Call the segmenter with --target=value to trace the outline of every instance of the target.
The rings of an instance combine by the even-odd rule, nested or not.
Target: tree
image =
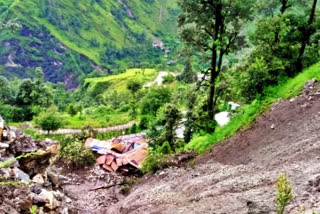
[[[308,21],[306,25],[302,30],[301,46],[299,52],[298,58],[296,63],[297,73],[299,73],[302,71],[303,67],[303,58],[305,51],[307,45],[310,40],[311,36],[317,31],[314,28],[313,24],[315,19],[316,8],[318,0],[313,0],[313,2],[311,10]]]
[[[252,12],[253,1],[249,0],[179,0],[178,3],[181,8],[183,13],[179,18],[180,35],[187,45],[194,47],[204,61],[210,63],[205,63],[207,69],[203,72],[206,74],[210,74],[209,83],[209,92],[207,101],[208,105],[208,120],[214,120],[214,109],[215,87],[216,81],[221,71],[223,57],[231,51],[240,48],[244,43],[244,38],[240,33],[245,22],[250,19]]]
[[[142,87],[141,83],[138,81],[134,80],[130,80],[127,85],[127,88],[131,93],[133,97],[133,98],[130,103],[131,111],[131,117],[134,119],[138,118],[137,117],[137,105],[136,94]]]
[[[151,88],[144,98],[142,99],[141,104],[141,114],[148,115],[148,114],[151,115],[156,116],[158,109],[166,103],[170,102],[171,100],[171,93],[169,89],[164,87],[160,87],[158,88]]]
[[[77,110],[75,106],[73,105],[75,104],[70,104],[67,108],[67,113],[71,116],[73,117],[74,116],[77,114]]]
[[[5,103],[3,104],[7,104],[11,103],[13,97],[12,96],[12,91],[10,87],[8,79],[3,76],[0,76],[0,102]]]
[[[193,70],[191,60],[192,62],[192,58],[191,54],[187,54],[187,56],[185,58],[184,68],[182,74],[178,76],[178,79],[186,83],[193,83],[195,82],[197,77]]]
[[[127,88],[134,96],[142,87],[142,86],[140,82],[136,80],[131,80],[130,81],[129,80],[127,84]]]
[[[18,93],[16,99],[16,101],[17,105],[22,106],[32,105],[33,101],[33,99],[31,95],[33,90],[33,86],[34,86],[31,80],[30,79],[26,79],[24,80],[23,80],[19,87]]]
[[[58,130],[62,125],[61,120],[59,117],[55,116],[55,112],[51,112],[47,113],[44,113],[39,116],[36,121],[38,126],[39,125],[41,129],[47,131],[48,135],[49,134],[51,130],[52,131]]]
[[[176,140],[176,129],[178,128],[181,118],[182,120],[182,115],[178,108],[175,105],[171,104],[167,104],[160,109],[157,115],[157,117],[154,121],[149,131],[149,135],[153,140],[154,141],[150,144],[153,148],[161,146],[166,142],[170,143],[171,148],[174,148]]]

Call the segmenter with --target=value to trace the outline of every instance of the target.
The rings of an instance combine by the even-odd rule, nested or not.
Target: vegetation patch
[[[241,107],[239,111],[231,120],[228,124],[222,127],[217,128],[214,133],[201,136],[200,135],[196,136],[186,145],[185,149],[191,151],[195,151],[199,153],[203,153],[204,152],[215,144],[224,140],[230,137],[240,129],[244,129],[248,128],[258,115],[270,108],[271,105],[279,99],[287,99],[299,95],[299,94],[303,88],[305,83],[313,78],[320,79],[320,63],[318,63],[306,69],[301,73],[294,78],[290,79],[283,83],[276,86],[271,86],[265,89],[265,97],[258,99],[254,100],[251,104]]]

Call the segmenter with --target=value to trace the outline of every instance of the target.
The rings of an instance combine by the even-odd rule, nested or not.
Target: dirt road
[[[114,126],[103,128],[94,128],[95,131],[99,133],[103,133],[107,132],[118,131],[125,130],[131,128],[135,122],[129,122],[129,123],[121,125]],[[49,133],[53,134],[77,134],[81,133],[82,130],[80,129],[59,129],[59,130],[52,132]],[[41,134],[47,134],[47,132],[42,130],[36,130]]]

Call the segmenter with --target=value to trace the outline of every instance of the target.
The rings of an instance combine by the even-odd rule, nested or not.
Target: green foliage
[[[30,209],[30,214],[37,214],[38,207],[35,205],[33,205]]]
[[[185,59],[184,67],[183,72],[176,78],[180,81],[182,81],[186,83],[194,83],[197,79],[197,77],[194,71],[193,72],[192,63],[192,58],[190,54],[187,54],[186,58]]]
[[[0,164],[0,169],[3,168],[10,168],[16,161],[16,159],[14,158],[10,158],[12,159],[9,159],[5,161],[1,161]]]
[[[135,122],[129,130],[129,133],[132,134],[138,133],[139,132],[139,128]]]
[[[141,114],[146,115],[153,115],[155,116],[159,108],[165,104],[166,103],[170,102],[171,98],[171,94],[168,88],[162,87],[158,87],[160,88],[151,88],[141,102]]]
[[[91,149],[85,147],[84,145],[84,141],[82,138],[76,137],[66,137],[65,139],[60,142],[61,147],[59,156],[64,160],[68,162],[67,163],[73,166],[78,167],[90,166],[94,164],[96,160],[96,158],[94,154]]]
[[[255,100],[249,105],[245,105],[240,108],[240,112],[235,115],[228,124],[222,127],[216,128],[215,132],[211,134],[202,135],[198,135],[194,136],[192,140],[186,145],[185,149],[195,151],[199,153],[202,153],[215,144],[230,137],[237,131],[242,128],[243,129],[247,128],[255,119],[258,115],[267,109],[269,109],[272,103],[273,103],[279,99],[287,99],[296,96],[300,93],[303,88],[305,83],[313,78],[320,79],[320,64],[318,63],[306,69],[301,73],[294,78],[288,80],[276,86],[266,88],[264,94],[266,95],[260,100]]]
[[[166,168],[172,165],[168,160],[167,158],[168,157],[161,154],[160,153],[154,152],[151,150],[149,150],[149,153],[147,158],[143,164],[142,168],[140,169],[144,174],[149,173],[154,173],[159,170]]]
[[[127,2],[122,2],[107,0],[92,1],[76,0],[65,1],[59,0],[52,2],[48,0],[37,2],[26,0],[21,2],[9,1],[0,5],[0,21],[13,17],[18,17],[23,26],[21,31],[9,33],[0,36],[0,43],[4,40],[15,40],[19,43],[13,46],[17,50],[24,50],[17,57],[23,65],[29,64],[25,67],[43,67],[47,78],[54,82],[63,81],[66,76],[70,81],[66,83],[69,87],[74,88],[89,73],[95,70],[105,74],[110,71],[114,73],[125,68],[128,63],[134,62],[132,67],[139,67],[144,62],[151,64],[161,64],[166,61],[163,50],[159,48],[153,48],[152,43],[155,38],[162,40],[171,51],[167,59],[172,60],[177,45],[176,40],[176,19],[180,12],[175,1],[153,1],[135,0]],[[15,70],[11,75],[25,76],[21,68],[17,67],[6,71]],[[3,50],[4,54],[0,53],[1,57],[10,55],[9,50]],[[162,12],[159,18],[160,7]]]
[[[152,117],[154,116],[144,115],[142,116],[141,116],[139,124],[139,129],[142,130],[146,130],[149,126],[150,121],[154,118]]]
[[[127,89],[133,94],[137,93],[142,87],[141,83],[139,81],[135,80],[129,80],[127,84]]]
[[[40,114],[38,118],[36,120],[37,125],[39,125],[41,129],[47,131],[49,135],[50,131],[53,131],[58,130],[62,125],[61,118],[60,118],[56,116],[56,112],[45,112],[41,114]]]
[[[12,187],[21,186],[25,186],[29,185],[29,183],[18,181],[6,181],[4,182],[0,182],[0,187]]]
[[[151,147],[155,148],[159,145],[161,147],[164,143],[168,142],[171,148],[175,148],[176,138],[176,130],[182,118],[182,114],[176,106],[172,104],[168,104],[164,106],[159,110],[156,118],[152,124],[149,130],[149,137],[151,137],[152,141],[150,144]]]
[[[285,209],[292,199],[293,197],[293,193],[290,181],[288,179],[285,174],[280,174],[277,183],[277,187],[276,204],[276,208],[277,214],[283,214],[285,211]]]
[[[171,154],[173,153],[172,149],[168,141],[165,142],[160,146],[156,148],[156,152],[160,154],[165,154],[163,155]]]
[[[67,108],[67,113],[71,116],[73,117],[74,116],[77,114],[77,111],[74,105],[75,104],[69,104],[69,106]]]
[[[174,82],[175,78],[172,74],[169,74],[165,76],[164,75],[162,83],[165,84],[169,84],[173,82]]]

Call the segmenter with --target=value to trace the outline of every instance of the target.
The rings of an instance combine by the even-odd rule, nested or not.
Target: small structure
[[[226,112],[221,112],[216,114],[215,117],[215,119],[220,126],[223,126],[229,123],[230,119],[229,114],[229,112],[228,112],[224,111]]]
[[[97,160],[97,164],[101,166],[110,172],[119,172],[127,174],[136,169],[141,168],[142,164],[146,158],[148,153],[147,151],[149,139],[145,138],[145,133],[136,134],[117,137],[107,141],[103,141],[91,138],[88,138],[85,143],[85,146],[91,148],[92,150],[97,152],[100,156]]]
[[[234,102],[228,102],[229,108],[230,109],[233,111],[235,111],[239,106],[240,108],[240,105]]]

